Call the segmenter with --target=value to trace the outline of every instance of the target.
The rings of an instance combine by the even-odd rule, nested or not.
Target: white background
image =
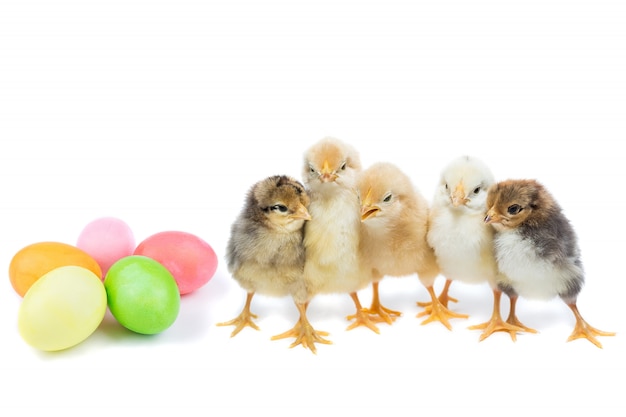
[[[0,379],[3,387],[0,408],[18,416],[27,409],[73,415],[132,414],[156,411],[186,415],[236,411],[293,415],[319,412],[412,415],[421,410],[455,414],[477,411],[498,415],[581,410],[598,415],[624,415],[624,254],[625,160],[622,149],[626,131],[626,4],[622,0],[458,1],[295,1],[79,0],[55,1],[2,0],[0,11],[0,268],[5,272],[14,253],[30,243],[51,240],[74,244],[84,225],[101,216],[118,216],[130,225],[138,242],[158,231],[181,230],[196,234],[214,246],[221,264],[209,284],[183,298],[176,323],[158,336],[146,337],[124,330],[109,314],[91,338],[71,349],[53,354],[33,350],[20,338],[16,323],[21,298],[12,290],[6,271],[0,284]],[[230,227],[251,184],[271,174],[288,174],[300,178],[303,150],[327,134],[355,145],[365,166],[382,159],[402,166],[430,201],[441,169],[451,159],[468,152],[488,162],[498,179],[527,177],[541,180],[559,201],[578,232],[588,279],[577,304],[590,324],[618,335],[600,338],[603,350],[584,340],[565,342],[574,326],[574,317],[562,301],[519,301],[519,319],[540,333],[519,336],[515,343],[503,332],[482,341],[466,326],[488,320],[493,305],[488,287],[452,285],[453,309],[470,314],[469,320],[453,320],[452,332],[437,323],[421,326],[416,301],[428,298],[415,276],[382,281],[383,303],[405,313],[394,325],[380,324],[380,336],[364,328],[345,331],[354,306],[347,295],[320,296],[311,303],[309,318],[318,329],[330,332],[331,346],[318,345],[318,354],[269,338],[292,327],[298,315],[290,299],[254,298],[253,305],[261,331],[247,329],[230,339],[231,329],[214,325],[238,315],[246,296],[225,269],[224,250]],[[369,303],[370,291],[360,294],[364,305]]]

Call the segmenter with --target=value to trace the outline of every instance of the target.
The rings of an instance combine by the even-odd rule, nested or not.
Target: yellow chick
[[[496,283],[498,271],[493,248],[493,230],[484,224],[486,209],[487,190],[495,181],[492,172],[482,160],[471,156],[462,156],[453,160],[442,170],[439,183],[436,189],[430,213],[430,225],[427,239],[434,251],[443,276],[447,279],[439,298],[440,302],[447,307],[449,301],[457,302],[448,293],[452,280],[472,284],[489,283],[495,297],[499,296]],[[418,303],[426,308],[425,315],[432,308],[429,303]],[[451,317],[466,318],[469,316],[455,313]],[[446,320],[442,318],[442,322],[450,329]],[[487,324],[479,324],[475,328],[482,328]]]
[[[231,228],[231,232],[226,251],[227,267],[232,276],[241,287],[247,291],[247,298],[243,309],[239,316],[230,321],[218,324],[218,326],[235,325],[231,337],[239,333],[244,327],[248,326],[258,330],[258,326],[253,321],[257,316],[250,312],[250,306],[253,296],[257,293],[270,296],[286,296],[303,292],[304,282],[302,278],[305,256],[303,241],[303,225],[311,218],[307,209],[310,200],[307,192],[302,184],[293,178],[283,175],[276,175],[255,183],[247,193],[244,206]]]
[[[312,298],[318,294],[347,293],[351,295],[357,309],[355,322],[348,329],[364,325],[377,332],[377,328],[359,302],[357,292],[370,284],[368,274],[363,273],[359,257],[360,215],[360,206],[356,189],[356,175],[362,169],[359,155],[354,147],[335,138],[328,137],[322,139],[309,148],[304,154],[303,181],[307,187],[311,198],[309,209],[312,218],[305,224],[304,241],[306,256],[304,267],[304,278],[307,290],[306,296],[295,300],[301,311],[304,312]],[[328,333],[315,331],[302,317],[303,323],[299,323],[290,331],[276,337],[296,337],[292,346],[300,344],[310,348],[315,342],[330,343],[323,336]]]
[[[378,289],[379,283],[384,276],[401,277],[416,273],[422,284],[426,287],[432,298],[431,316],[422,324],[439,319],[447,323],[446,316],[447,308],[441,305],[434,292],[433,284],[440,271],[433,250],[427,242],[428,220],[429,207],[427,201],[412,183],[408,176],[392,163],[380,162],[371,166],[360,174],[358,180],[358,187],[361,198],[362,231],[360,244],[361,258],[367,271],[371,274],[373,295],[369,313],[378,316],[387,323],[391,323],[401,312],[388,309],[381,304]]]
[[[494,241],[497,263],[503,274],[498,281],[499,288],[509,296],[510,300],[509,316],[506,322],[522,331],[537,332],[525,326],[517,319],[515,309],[518,296],[534,299],[542,299],[547,300],[558,296],[564,301],[574,314],[576,321],[575,327],[568,341],[584,337],[598,347],[603,347],[595,336],[612,336],[616,333],[602,331],[590,326],[582,317],[577,308],[577,298],[584,284],[585,276],[576,234],[569,220],[565,217],[559,204],[543,185],[534,180],[506,180],[493,185],[489,190],[487,200],[488,210],[484,222],[493,226],[496,233]],[[496,326],[490,326],[483,332],[482,339],[494,332],[502,329],[498,326],[501,322],[499,306],[494,304],[492,319]],[[515,332],[509,331],[511,336],[515,341]]]

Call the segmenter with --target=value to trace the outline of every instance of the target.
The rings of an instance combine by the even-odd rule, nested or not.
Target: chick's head
[[[439,184],[436,191],[435,199],[440,203],[460,210],[465,209],[472,211],[485,211],[486,200],[488,188],[495,182],[493,174],[487,165],[479,159],[471,156],[463,156],[454,160],[442,171]]]
[[[289,232],[301,229],[305,221],[311,218],[307,208],[310,202],[309,196],[302,184],[293,178],[283,175],[277,175],[266,178],[254,185],[248,196],[248,215],[256,219],[268,227],[281,231]]]
[[[535,180],[520,179],[522,180],[506,180],[493,185],[488,190],[487,203],[487,214],[484,222],[490,224],[497,230],[514,229],[525,223],[532,223],[537,224],[560,209],[556,202],[544,187]]]
[[[361,220],[373,223],[377,222],[384,223],[400,217],[403,211],[411,201],[411,197],[414,193],[412,184],[409,178],[398,168],[392,164],[384,162],[380,162],[373,165],[361,172],[358,177],[357,186],[358,193],[361,201]]]
[[[303,171],[303,178],[306,185],[315,190],[325,186],[338,185],[344,187],[354,187],[356,175],[361,169],[361,164],[359,155],[354,147],[335,138],[327,137],[319,141],[308,149],[305,153]]]

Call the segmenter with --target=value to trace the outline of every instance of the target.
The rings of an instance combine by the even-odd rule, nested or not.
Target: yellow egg
[[[58,242],[39,242],[27,246],[23,248],[15,254],[10,263],[9,268],[9,275],[10,281],[13,287],[18,294],[23,297],[31,286],[35,282],[43,275],[52,270],[59,267],[72,265],[86,268],[102,279],[102,272],[100,267],[96,260],[84,251],[75,246]]]
[[[18,327],[20,335],[30,345],[40,350],[47,351],[56,351],[66,349],[81,343],[93,333],[103,320],[107,306],[107,297],[105,288],[101,279],[91,271],[83,267],[71,266],[63,266],[55,269],[45,274],[32,285],[25,295],[18,313]]]

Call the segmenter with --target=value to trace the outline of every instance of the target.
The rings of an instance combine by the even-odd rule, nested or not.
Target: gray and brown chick
[[[577,308],[577,298],[584,284],[585,276],[576,234],[571,224],[562,211],[561,207],[544,186],[535,180],[520,179],[503,181],[493,185],[489,190],[487,200],[488,211],[484,221],[495,228],[494,244],[497,263],[501,273],[498,287],[509,296],[511,305],[507,322],[523,330],[536,332],[520,323],[516,316],[515,305],[519,296],[531,299],[542,299],[547,300],[557,296],[563,300],[574,314],[576,321],[575,327],[568,341],[584,337],[598,347],[603,347],[595,336],[612,336],[616,333],[601,331],[589,325],[582,317]],[[499,318],[499,306],[494,305],[494,316]]]
[[[309,196],[303,185],[294,178],[284,175],[274,175],[258,182],[251,187],[247,194],[244,206],[232,226],[226,252],[227,267],[233,278],[248,294],[243,311],[233,320],[218,324],[218,326],[235,325],[231,336],[234,336],[247,326],[259,329],[252,319],[258,317],[250,312],[250,305],[255,293],[277,297],[293,295],[304,291],[302,277],[305,258],[303,242],[303,225],[311,218],[307,209],[310,201]]]

